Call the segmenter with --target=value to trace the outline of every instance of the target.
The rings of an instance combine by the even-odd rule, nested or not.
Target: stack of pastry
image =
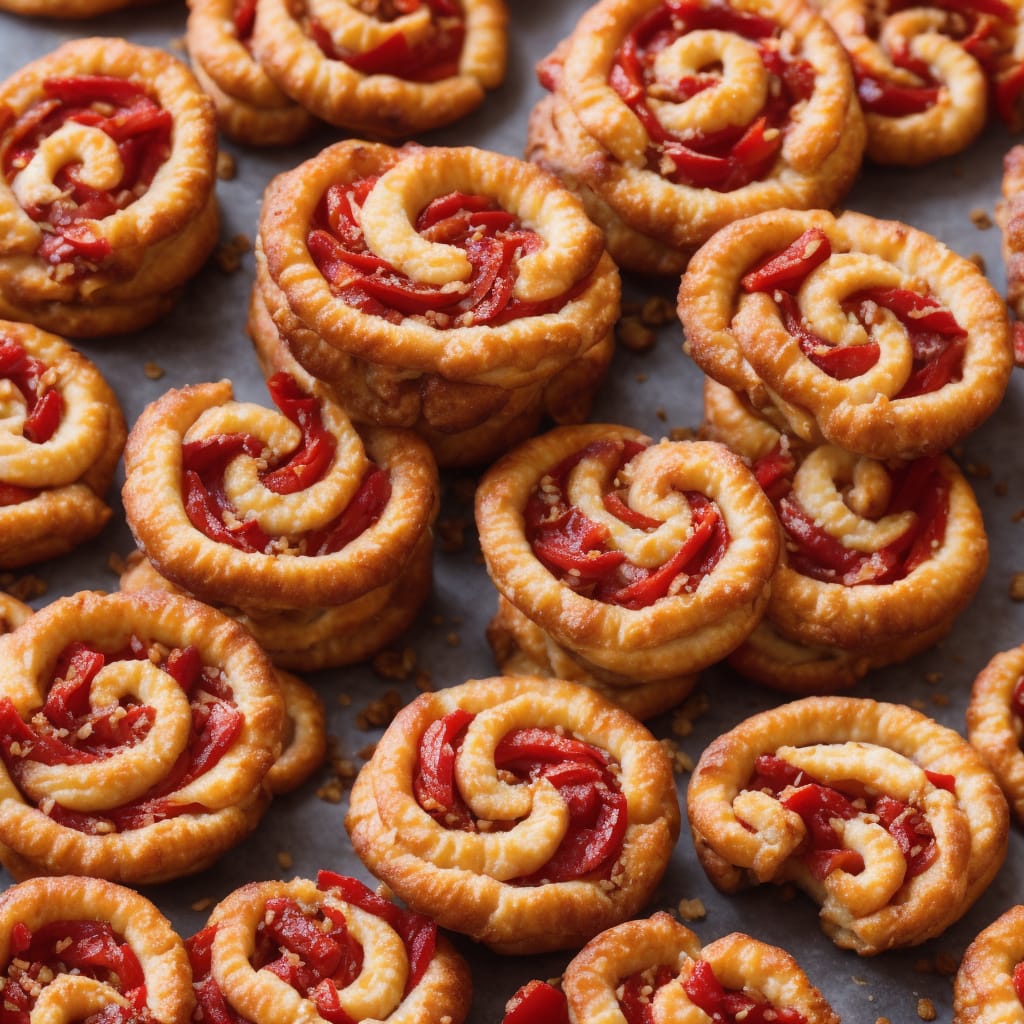
[[[216,132],[212,106],[185,65],[162,51],[134,45],[122,39],[79,38],[21,69],[0,86],[0,108],[6,113],[0,131],[0,315],[82,338],[142,328],[171,308],[185,281],[199,269],[216,243],[219,221],[215,196]]]
[[[620,294],[619,273],[604,249],[601,232],[589,221],[578,201],[541,169],[512,158],[471,148],[390,147],[353,140],[333,145],[302,165],[273,179],[265,194],[257,246],[257,282],[251,303],[250,332],[266,365],[279,365],[282,349],[326,385],[356,422],[411,427],[426,439],[442,466],[482,463],[536,430],[545,413],[561,423],[583,421],[611,357]]]
[[[904,659],[941,638],[974,594],[987,564],[987,538],[971,488],[944,451],[985,419],[1002,399],[1013,364],[1005,307],[978,269],[920,230],[851,213],[781,211],[739,221],[715,235],[696,255],[682,281],[678,303],[688,351],[711,378],[704,395],[707,434],[732,446],[753,465],[781,520],[787,541],[764,623],[732,660],[736,667],[756,679],[793,692],[826,692],[851,685],[870,668]]]

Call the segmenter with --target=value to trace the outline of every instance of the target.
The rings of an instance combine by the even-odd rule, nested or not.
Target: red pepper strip
[[[741,278],[741,287],[747,292],[782,290],[795,292],[809,273],[831,256],[832,250],[830,240],[822,229],[812,226],[782,251],[768,258]]]
[[[112,76],[84,74],[80,75],[45,79],[42,84],[43,90],[47,96],[52,97],[66,104],[79,104],[86,105],[96,102],[104,102],[122,106],[128,105],[141,96],[148,98],[146,91],[139,85],[129,79]]]
[[[921,564],[933,556],[944,539],[948,516],[950,484],[944,475],[938,474],[936,482],[936,486],[926,494],[918,515],[921,523],[921,528],[905,561],[905,573],[909,574]]]
[[[256,0],[235,0],[232,19],[235,29],[237,39],[242,42],[247,41],[252,34],[256,15]]]
[[[715,29],[736,34],[752,40],[770,38],[778,34],[778,25],[769,18],[744,11],[738,10],[722,0],[711,0],[706,5],[694,0],[667,0],[666,5],[672,13],[685,19],[687,32],[697,29]]]
[[[97,760],[97,755],[71,746],[55,735],[48,733],[37,733],[19,715],[11,699],[6,697],[0,699],[0,750],[9,768],[17,765],[22,758],[46,765],[67,765],[91,763]],[[17,744],[20,753],[15,754],[12,749]]]
[[[31,442],[38,444],[44,443],[52,437],[60,423],[63,407],[63,400],[60,392],[52,389],[44,392],[24,420],[24,436]]]
[[[338,943],[322,931],[317,921],[303,912],[293,900],[283,897],[267,899],[266,904],[265,931],[282,949],[295,955],[322,978],[333,976],[342,959],[342,951]]]
[[[715,975],[711,965],[708,961],[697,959],[689,975],[682,983],[685,992],[693,1004],[715,1019],[722,1020],[721,1008],[725,995],[725,989]]]
[[[775,794],[779,793],[788,786],[796,786],[804,784],[809,779],[802,771],[791,764],[775,755],[765,754],[757,757],[755,761],[755,775],[748,788],[752,790],[771,789]]]
[[[1016,994],[1019,1000],[1024,1004],[1024,961],[1017,963],[1014,967],[1012,974],[1012,983]]]
[[[777,511],[781,523],[788,537],[809,554],[819,564],[840,574],[852,569],[862,554],[846,548],[837,540],[816,525],[794,499],[787,495],[779,501]]]
[[[780,445],[776,445],[771,451],[756,461],[752,468],[758,483],[771,501],[776,502],[792,488],[791,479],[796,467],[795,460],[790,452],[783,452]]]
[[[43,708],[44,715],[57,729],[75,730],[75,720],[89,712],[89,690],[93,679],[106,663],[105,655],[76,640],[68,645],[59,657],[55,670],[56,680],[49,690]]]
[[[626,559],[624,553],[617,550],[602,551],[598,548],[608,539],[608,529],[601,524],[596,524],[577,508],[573,506],[566,516],[554,524],[544,526],[532,542],[534,552],[540,560],[551,566],[584,579],[599,579]]]
[[[652,530],[662,525],[663,521],[649,517],[632,509],[622,498],[624,491],[614,491],[604,494],[603,501],[606,510],[626,524],[636,529]]]
[[[77,256],[92,262],[100,262],[112,253],[111,243],[105,238],[98,238],[93,235],[91,227],[86,223],[81,223],[62,228],[60,235],[46,234],[38,249],[39,256],[46,262],[53,264],[64,262]]]
[[[823,339],[813,333],[806,327],[793,296],[785,291],[777,291],[774,297],[782,312],[785,330],[797,340],[802,351],[813,364],[834,379],[843,380],[858,376],[870,369],[878,360],[880,353],[879,345],[874,342],[845,346],[831,346]]]
[[[563,993],[545,982],[537,980],[533,980],[518,989],[506,1004],[502,1024],[570,1024],[567,1001]]]
[[[883,796],[876,801],[874,811],[879,817],[880,822],[894,839],[907,862],[906,879],[914,878],[928,868],[935,859],[938,853],[932,828],[924,815],[911,806],[891,797]]]
[[[542,762],[578,761],[589,762],[603,769],[611,760],[606,752],[588,743],[561,735],[548,728],[532,727],[514,729],[504,736],[495,749],[495,764],[498,769],[507,769],[519,774],[514,766],[523,761]]]
[[[452,243],[465,236],[479,232],[492,236],[500,232],[513,231],[518,223],[516,216],[503,210],[484,210],[479,212],[460,212],[437,222],[421,232],[424,238],[432,242]]]
[[[323,202],[326,209],[327,222],[331,230],[348,249],[365,250],[364,236],[353,211],[352,203],[361,206],[378,181],[379,176],[368,176],[349,183],[340,183],[330,186],[325,194]]]
[[[400,928],[402,916],[405,912],[399,907],[371,890],[357,879],[326,870],[319,870],[317,877],[317,889],[325,892],[337,890],[343,901],[380,918],[390,925],[396,931]]]
[[[932,771],[926,769],[925,774],[929,781],[934,786],[955,794],[955,784],[956,780],[954,775]]]
[[[362,534],[379,520],[391,496],[391,485],[388,472],[373,465],[367,473],[353,499],[337,519],[322,530],[309,533],[306,538],[306,550],[309,555],[330,555],[342,549]]]
[[[251,553],[264,551],[270,540],[255,521],[249,521],[230,528],[224,524],[216,499],[203,483],[197,472],[189,470],[184,473],[185,507],[189,520],[194,527],[215,542],[228,544],[242,551]]]
[[[323,276],[332,284],[347,280],[353,271],[357,271],[360,275],[371,275],[377,270],[390,271],[392,266],[385,260],[369,252],[353,252],[326,231],[322,229],[314,229],[308,235],[306,244],[311,256]]]
[[[767,169],[765,165],[771,162],[782,147],[782,134],[777,129],[771,138],[766,137],[769,127],[767,118],[763,116],[752,122],[743,135],[732,148],[730,157],[739,163],[748,176],[741,184],[746,184],[762,173]]]
[[[957,377],[961,370],[967,340],[958,338],[952,341],[939,357],[911,374],[904,386],[894,398],[898,399],[914,397],[938,390]]]
[[[353,1017],[347,1014],[341,1006],[337,988],[332,979],[324,978],[316,987],[311,994],[312,1000],[316,1006],[318,1014],[332,1024],[357,1024]]]
[[[4,507],[17,504],[31,500],[40,493],[40,489],[26,488],[11,484],[0,482],[0,507]]]
[[[230,747],[240,733],[245,723],[244,715],[238,708],[222,701],[208,705],[209,716],[202,732],[192,746],[191,765],[179,787],[183,787],[215,767],[224,754]]]
[[[200,651],[195,645],[189,645],[184,648],[175,648],[168,654],[164,669],[175,681],[179,685],[186,695],[191,695],[196,685],[200,681],[203,667]]]
[[[227,1002],[217,983],[212,977],[207,977],[200,983],[194,985],[196,1001],[196,1014],[202,1014],[201,1018],[204,1024],[249,1024]]]
[[[622,981],[615,991],[618,996],[619,1008],[627,1024],[653,1024],[653,1008],[652,1004],[654,993],[653,987],[645,976],[646,972],[636,972]]]
[[[1008,127],[1015,130],[1019,130],[1021,116],[1018,108],[1021,95],[1024,91],[1024,62],[1014,64],[1011,70],[997,77],[994,90],[994,105],[999,116]]]
[[[457,795],[454,781],[455,751],[454,740],[468,725],[475,716],[461,708],[456,710],[432,722],[426,729],[420,742],[414,784],[416,799],[423,807],[430,801],[446,810],[455,808]]]
[[[819,881],[824,881],[834,870],[841,870],[854,875],[863,871],[865,866],[862,855],[858,851],[842,848],[814,849],[804,854],[804,861],[813,876]]]
[[[437,945],[437,929],[434,922],[422,915],[407,912],[403,917],[399,930],[406,948],[410,968],[404,992],[406,996],[420,981],[435,956]]]
[[[435,198],[428,203],[419,214],[415,222],[416,232],[421,232],[460,212],[476,212],[495,209],[493,203],[488,197],[460,192],[452,192]]]
[[[98,753],[105,747],[109,748],[130,745],[140,741],[148,732],[155,720],[156,714],[155,709],[147,705],[133,705],[126,707],[119,705],[86,719],[92,730],[87,738],[81,741],[82,747]]]
[[[838,847],[836,832],[830,824],[831,819],[849,820],[857,816],[858,811],[848,799],[836,789],[814,782],[809,782],[794,789],[780,801],[785,808],[799,814],[807,827],[815,846],[819,849]]]
[[[894,313],[907,328],[916,331],[931,331],[952,337],[966,337],[967,333],[957,321],[952,312],[932,297],[902,288],[869,288],[858,292],[856,297],[873,301]]]
[[[919,114],[933,107],[938,100],[941,86],[901,86],[868,76],[866,72],[860,72],[857,76],[857,90],[862,108],[867,112],[895,118]]]
[[[692,187],[724,190],[718,187],[725,180],[731,169],[728,158],[703,153],[681,142],[670,141],[665,143],[663,152],[672,162],[675,169],[671,179],[676,183],[688,185]]]
[[[273,375],[268,381],[268,387],[273,400],[283,414],[300,428],[302,437],[301,446],[284,465],[261,475],[263,485],[272,492],[281,495],[292,494],[307,488],[322,478],[334,455],[336,448],[335,438],[323,426],[320,402],[315,398],[302,392],[294,378],[284,372]]]
[[[389,271],[383,276],[361,276],[358,283],[372,298],[406,315],[421,315],[431,311],[440,311],[456,304],[464,297],[464,292],[457,290],[446,292],[431,286],[421,287],[394,271]]]
[[[397,32],[379,45],[361,53],[344,54],[340,59],[353,69],[365,75],[393,73],[405,64],[409,64],[412,52],[407,40],[401,32]]]
[[[965,15],[975,14],[982,15],[986,14],[1008,24],[1013,24],[1017,18],[1013,9],[1001,0],[934,0],[934,6]]]

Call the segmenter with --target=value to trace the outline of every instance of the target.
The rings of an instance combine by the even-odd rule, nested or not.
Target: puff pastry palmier
[[[137,46],[120,39],[89,38],[72,41],[21,69],[0,86],[0,314],[64,334],[86,337],[134,330],[151,322],[172,307],[182,284],[198,270],[217,241],[218,214],[214,192],[216,132],[212,105],[184,64],[160,50]]]
[[[15,877],[70,872],[135,884],[163,881],[203,869],[255,827],[270,797],[265,777],[281,753],[285,724],[284,703],[269,661],[244,627],[199,602],[159,592],[105,595],[84,592],[55,601],[0,640],[0,860]]]
[[[532,982],[517,994],[502,1024],[520,1024],[553,1018],[538,1015],[544,1004],[565,1001],[570,1024],[600,1021],[610,1024],[666,1024],[671,1021],[711,1021],[729,1024],[746,1021],[774,1021],[778,1024],[839,1024],[839,1018],[788,952],[735,932],[701,947],[699,937],[668,914],[660,911],[648,919],[629,921],[605,931],[590,941],[571,961],[563,974],[563,995]]]
[[[399,907],[353,878],[321,870],[316,882],[301,878],[248,884],[234,891],[213,909],[207,927],[187,941],[197,995],[197,1020],[229,1019],[247,1024],[278,1024],[283,1021],[374,1022],[397,1024],[460,1024],[466,1018],[471,998],[471,980],[467,965],[430,919]]]
[[[745,397],[784,430],[812,443],[826,442],[877,459],[938,455],[984,421],[1002,400],[1013,364],[1011,340],[1004,303],[973,263],[957,255],[933,237],[901,223],[848,212],[837,218],[824,211],[780,211],[741,220],[717,233],[698,251],[682,279],[678,307],[686,339],[684,348],[709,376]]]
[[[713,884],[727,893],[749,884],[795,882],[819,903],[822,927],[838,946],[868,955],[934,938],[964,913],[984,889],[1004,860],[1008,830],[1008,811],[997,783],[972,747],[957,734],[907,706],[843,697],[810,697],[753,716],[712,742],[704,751],[688,787],[688,813],[698,855]]]
[[[1021,1024],[1024,1020],[1024,913],[1024,906],[1017,905],[1009,909],[977,936],[964,953],[954,984],[954,1011],[953,1024]]]
[[[611,425],[561,427],[524,443],[499,461],[482,478],[476,495],[476,519],[488,572],[504,600],[490,637],[500,655],[507,637],[526,651],[537,647],[530,624],[547,634],[546,667],[559,670],[562,658],[576,663],[571,678],[601,683],[647,715],[678,703],[693,685],[694,673],[726,656],[751,632],[766,607],[769,582],[779,558],[779,531],[768,502],[749,470],[725,446],[710,442],[653,442],[639,431]],[[634,698],[625,692],[639,686],[644,688]],[[528,620],[523,630],[514,613]]]
[[[412,909],[505,953],[534,953],[579,945],[598,932],[635,914],[650,898],[667,865],[678,831],[678,805],[670,764],[659,742],[635,719],[585,687],[557,679],[496,677],[422,695],[398,713],[354,783],[346,824],[357,855]]]
[[[932,645],[945,634],[979,587],[988,562],[988,544],[981,513],[970,485],[952,460],[945,456],[925,457],[907,462],[881,462],[828,445],[807,445],[781,433],[724,386],[705,380],[705,434],[728,445],[749,462],[772,503],[785,533],[782,560],[773,579],[765,619],[729,660],[741,672],[768,685],[796,694],[825,693],[851,686],[871,668],[902,661]]]
[[[234,400],[230,382],[200,384],[169,392],[143,412],[129,436],[123,497],[128,521],[141,550],[163,577],[190,594],[217,605],[242,620],[279,666],[308,670],[366,659],[388,644],[409,625],[429,591],[431,572],[431,529],[438,505],[437,469],[422,441],[405,431],[371,428],[358,433],[340,407],[318,395],[304,393],[289,375],[272,376],[269,389],[279,411]],[[150,569],[140,568],[141,577],[124,582],[127,587],[161,585]]]
[[[184,945],[167,920],[151,902],[133,890],[100,879],[67,875],[32,879],[8,888],[0,898],[0,965],[4,986],[4,1017],[9,1020],[68,1022],[98,1019],[117,1024],[152,1022],[159,1024],[189,1024],[194,1004],[190,966]]]
[[[126,426],[117,398],[95,366],[60,338],[29,325],[0,320],[0,568],[16,568],[65,553],[99,533],[112,514],[104,500],[125,443]]]
[[[612,331],[619,312],[620,282],[599,230],[587,219],[578,201],[541,169],[509,157],[470,148],[388,147],[356,141],[335,144],[301,166],[274,179],[265,193],[257,250],[257,291],[249,321],[258,348],[271,349],[282,341],[307,371],[326,383],[355,420],[415,428],[428,441],[443,465],[484,462],[536,430],[545,412],[560,423],[584,420],[612,354]]]
[[[498,87],[505,71],[507,10],[502,0],[317,0],[257,0],[251,47],[268,76],[294,101],[324,120],[354,132],[389,138],[406,137],[450,123],[480,106],[486,91]]]
[[[560,176],[584,201],[592,218],[605,229],[610,252],[621,267],[645,272],[679,273],[692,251],[718,229],[736,219],[768,209],[828,207],[844,195],[859,169],[865,134],[852,76],[837,38],[819,13],[799,0],[601,0],[582,17],[574,31],[539,67],[540,80],[553,93],[535,108],[529,124],[527,156]]]

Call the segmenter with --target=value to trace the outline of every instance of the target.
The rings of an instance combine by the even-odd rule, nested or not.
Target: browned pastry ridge
[[[717,230],[739,218],[770,209],[828,207],[843,196],[859,170],[865,135],[852,75],[840,43],[819,12],[798,0],[706,0],[689,5],[670,4],[662,0],[601,0],[583,15],[572,34],[539,66],[540,80],[553,93],[534,108],[528,128],[527,156],[561,177],[583,200],[591,217],[606,231],[609,250],[621,267],[643,272],[679,273],[693,251]]]
[[[122,39],[89,38],[72,41],[20,69],[0,86],[0,315],[78,338],[137,330],[171,309],[183,283],[199,269],[216,243],[219,221],[215,195],[216,130],[212,105],[184,64],[161,50],[137,46]]]
[[[476,520],[488,572],[502,598],[488,634],[503,671],[559,675],[592,685],[639,716],[653,715],[680,702],[692,688],[697,672],[726,656],[752,632],[768,601],[768,586],[779,557],[779,531],[769,503],[749,470],[725,446],[710,442],[653,442],[639,431],[611,425],[594,424],[559,428],[524,443],[496,463],[481,480],[476,497]]]
[[[1002,253],[1006,271],[1006,300],[1016,319],[1013,326],[1014,350],[1017,363],[1024,361],[1024,146],[1014,146],[1005,154],[1003,166],[1002,197],[995,205],[995,215],[1002,234]]]
[[[795,882],[819,904],[821,925],[837,945],[865,955],[917,944],[940,934],[973,904],[1003,863],[1008,837],[1008,810],[997,783],[972,747],[956,733],[906,706],[844,697],[810,697],[752,716],[712,742],[701,756],[688,789],[688,813],[698,856],[712,883],[727,893],[751,884]]]
[[[16,14],[36,18],[69,19],[84,20],[128,7],[146,5],[152,0],[0,0],[0,9]]]
[[[1018,905],[1009,909],[979,934],[965,951],[955,979],[953,1024],[1022,1024],[1024,1017],[1024,906]]]
[[[601,233],[586,217],[578,201],[541,169],[512,158],[471,148],[388,147],[353,140],[337,144],[271,182],[265,194],[257,246],[257,281],[250,312],[250,331],[264,361],[273,363],[282,344],[311,375],[324,382],[355,421],[413,428],[427,440],[441,465],[469,465],[487,461],[537,429],[545,413],[560,423],[584,421],[611,357],[620,293],[619,272],[604,249]]]
[[[678,833],[678,804],[671,767],[662,746],[639,722],[586,687],[556,679],[496,677],[421,695],[396,716],[357,778],[345,822],[358,857],[411,908],[502,953],[529,954],[577,946],[605,928],[630,918],[650,899],[665,870]]]

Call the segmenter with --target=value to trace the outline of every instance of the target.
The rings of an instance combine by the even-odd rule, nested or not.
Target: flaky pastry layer
[[[1024,958],[1024,906],[1015,905],[982,931],[966,949],[954,982],[954,1011],[953,1024],[1016,1024],[1024,1019],[1024,1007],[1014,982],[1016,969]]]

